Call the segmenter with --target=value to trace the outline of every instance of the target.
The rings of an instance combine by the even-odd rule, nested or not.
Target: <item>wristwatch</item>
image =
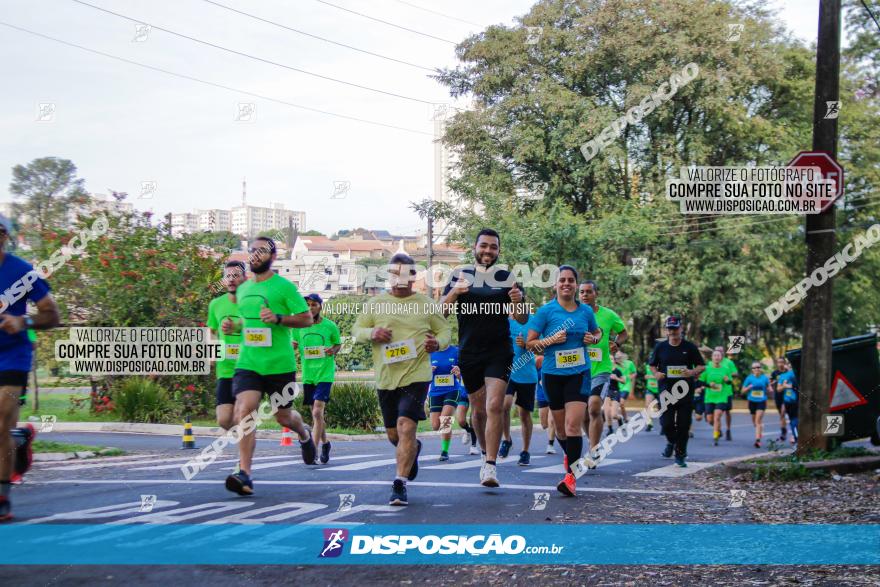
[[[31,317],[26,315],[25,317],[24,315],[24,325],[26,330],[32,330],[34,327],[34,321]]]
[[[276,325],[277,325],[281,324],[283,317],[281,314],[276,314]]]

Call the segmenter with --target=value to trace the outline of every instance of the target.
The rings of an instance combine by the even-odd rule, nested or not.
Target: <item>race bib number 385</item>
[[[244,342],[246,346],[261,347],[268,347],[272,346],[272,333],[271,328],[244,328]]]
[[[585,365],[584,348],[575,348],[577,349],[563,350],[559,350],[555,352],[556,366],[560,368],[569,368]]]
[[[382,346],[383,360],[383,364],[390,364],[415,359],[417,354],[414,339],[407,339],[399,342],[385,344]]]

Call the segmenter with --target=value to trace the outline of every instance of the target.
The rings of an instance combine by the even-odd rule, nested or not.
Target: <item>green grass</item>
[[[127,454],[123,450],[116,448],[107,449],[104,447],[83,445],[79,444],[40,440],[33,441],[33,451],[36,453],[63,453],[93,451],[91,452],[105,451],[101,456],[117,456]]]
[[[26,405],[20,408],[19,420],[27,420],[29,416],[52,415],[56,416],[58,421],[67,422],[108,422],[119,421],[115,414],[91,414],[87,407],[70,414],[69,410],[71,406],[69,399],[71,395],[78,397],[84,397],[82,394],[41,394],[39,398],[39,410],[35,413],[32,408],[33,402],[32,391],[29,391]]]
[[[802,463],[865,456],[876,456],[880,453],[868,449],[864,447],[851,447],[839,446],[829,451],[823,450],[815,450],[806,455],[799,457],[795,454],[751,461],[758,464],[752,475],[754,480],[768,480],[789,481],[822,478],[829,476],[828,470],[822,469],[809,469]]]
[[[39,399],[40,409],[35,413],[32,409],[33,398],[29,393],[27,405],[20,409],[19,420],[27,420],[30,416],[51,415],[56,416],[59,422],[120,422],[119,417],[112,413],[102,414],[91,414],[87,407],[70,413],[70,396],[83,397],[82,394],[41,394]],[[355,429],[341,428],[328,428],[326,432],[338,434],[355,435],[370,434],[376,432]],[[192,426],[211,427],[217,427],[216,421],[213,417],[191,419]],[[281,427],[272,418],[262,422],[258,429],[280,431]],[[418,432],[427,432],[432,430],[429,419],[418,423]],[[511,426],[517,426],[521,424],[517,410],[512,410]],[[539,420],[537,407],[532,413],[532,421],[537,424]],[[454,430],[458,432],[458,426],[454,423]],[[181,419],[181,433],[183,423]]]

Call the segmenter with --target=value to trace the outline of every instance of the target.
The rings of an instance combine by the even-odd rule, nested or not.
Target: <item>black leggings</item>
[[[679,457],[683,457],[687,455],[687,446],[689,438],[689,432],[692,420],[693,400],[693,394],[689,393],[688,395],[674,403],[668,404],[666,411],[662,414],[660,419],[663,431],[669,443],[674,445],[675,449],[675,455]]]

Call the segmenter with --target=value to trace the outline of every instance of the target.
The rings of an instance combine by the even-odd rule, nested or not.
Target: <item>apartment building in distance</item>
[[[187,213],[172,213],[171,218],[172,235],[201,232],[228,231],[242,236],[246,239],[253,239],[261,233],[287,228],[291,223],[297,231],[306,231],[306,213],[302,211],[289,210],[282,204],[276,203],[266,207],[254,206],[245,204],[228,210],[220,209],[200,209]]]

